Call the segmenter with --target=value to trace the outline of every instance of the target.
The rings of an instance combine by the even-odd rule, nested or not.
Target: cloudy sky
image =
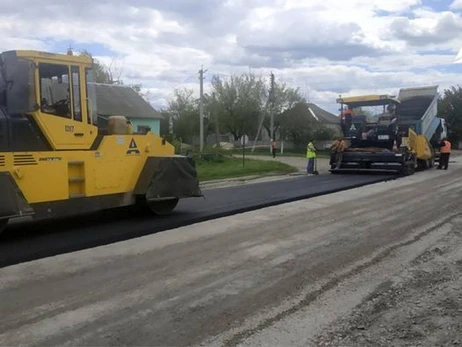
[[[124,83],[141,83],[151,91],[153,106],[160,107],[165,105],[175,87],[199,88],[198,71],[202,64],[207,71],[205,85],[207,91],[212,74],[225,76],[250,71],[267,77],[272,70],[277,79],[300,89],[307,99],[333,112],[339,108],[334,102],[338,95],[385,92],[397,93],[400,87],[438,84],[443,89],[462,82],[462,65],[453,63],[462,46],[462,0],[208,0],[203,2],[191,0],[40,0],[0,0],[0,49],[38,49],[64,53],[70,44],[75,50],[87,49],[102,61],[109,62],[114,56],[122,67]]]

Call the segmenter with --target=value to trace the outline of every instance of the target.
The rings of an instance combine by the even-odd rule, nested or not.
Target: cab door
[[[92,129],[90,129],[84,116],[87,112],[83,112],[82,101],[87,98],[82,97],[81,74],[81,68],[77,65],[68,65],[56,63],[42,62],[38,62],[38,71],[40,111],[37,121],[55,150],[76,149],[85,149],[87,143],[92,141],[87,137],[92,136]]]

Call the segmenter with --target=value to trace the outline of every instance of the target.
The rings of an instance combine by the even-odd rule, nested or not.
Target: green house
[[[160,134],[160,120],[164,117],[157,111],[134,90],[128,86],[108,84],[94,83],[96,90],[97,103],[98,123],[101,127],[106,127],[108,116],[124,116],[131,121],[135,132],[139,132],[144,133],[149,130],[158,135]]]

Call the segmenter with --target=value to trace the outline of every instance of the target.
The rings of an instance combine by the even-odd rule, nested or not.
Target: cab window
[[[87,103],[86,104],[88,112],[88,123],[90,124],[97,125],[97,105],[96,88],[95,84],[93,80],[93,71],[89,68],[85,68],[85,83],[87,99],[86,98]]]
[[[74,116],[74,120],[81,121],[82,121],[81,105],[80,86],[80,78],[79,67],[73,65],[71,69],[72,73],[72,84],[73,104]]]
[[[40,63],[39,66],[40,92],[40,104],[42,112],[68,118],[72,118],[70,105],[69,70],[67,66],[54,64]]]

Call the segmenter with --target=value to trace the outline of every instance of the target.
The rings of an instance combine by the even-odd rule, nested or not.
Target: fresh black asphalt
[[[334,175],[328,174],[311,177],[298,177],[291,179],[209,190],[204,192],[204,198],[194,198],[181,200],[173,214],[166,216],[144,216],[130,208],[114,211],[99,213],[94,215],[50,222],[31,223],[12,225],[0,239],[0,267],[10,266],[19,263],[125,240],[200,222],[266,207],[327,194],[396,178],[390,175]]]

